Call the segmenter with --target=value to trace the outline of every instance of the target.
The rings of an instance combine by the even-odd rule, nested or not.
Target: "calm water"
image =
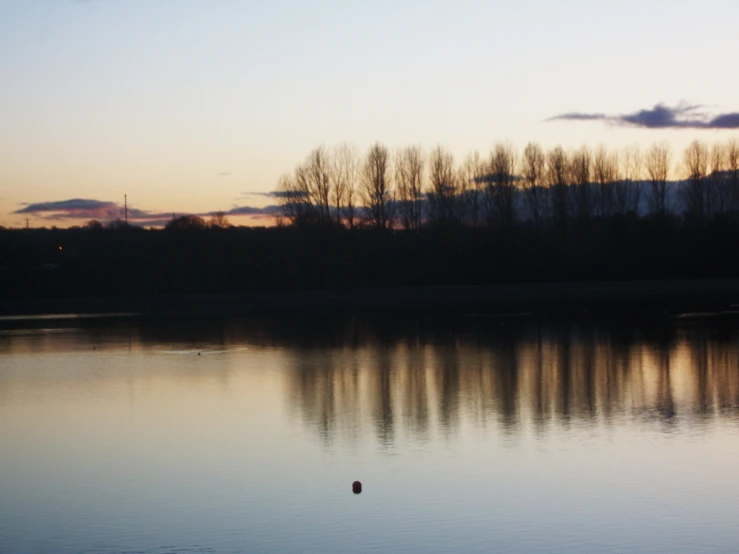
[[[739,321],[726,318],[690,318],[655,321],[560,321],[522,317],[401,320],[238,320],[202,322],[113,320],[7,321],[0,323],[0,553],[336,552],[739,552]],[[352,494],[352,481],[363,481],[362,495]]]

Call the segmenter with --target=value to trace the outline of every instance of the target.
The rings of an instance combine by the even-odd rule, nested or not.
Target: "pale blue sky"
[[[474,148],[486,153],[497,140],[510,140],[521,149],[531,139],[548,146],[604,143],[614,147],[666,139],[678,150],[695,137],[714,142],[739,134],[735,131],[615,128],[600,123],[542,122],[562,112],[630,113],[662,102],[674,106],[684,99],[718,113],[739,111],[738,32],[739,4],[736,0],[662,1],[427,1],[325,2],[210,0],[0,0],[0,223],[20,224],[21,217],[7,215],[21,204],[77,198],[120,201],[125,193],[136,208],[166,212],[202,212],[261,202],[241,193],[273,190],[279,174],[291,170],[314,146],[349,141],[364,149],[377,139],[391,146],[446,144],[459,158]]]

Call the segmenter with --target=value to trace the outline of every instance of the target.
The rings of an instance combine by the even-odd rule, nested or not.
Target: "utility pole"
[[[124,194],[124,213],[126,227],[128,225],[127,206],[127,195]]]
[[[26,221],[26,229],[29,229],[30,228],[29,219],[27,216]]]

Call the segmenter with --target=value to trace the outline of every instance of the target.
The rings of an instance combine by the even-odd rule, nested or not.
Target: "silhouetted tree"
[[[103,225],[100,221],[93,219],[91,219],[85,223],[84,228],[90,230],[99,230],[103,229]]]
[[[562,233],[566,228],[566,222],[569,214],[568,203],[568,181],[569,167],[567,155],[561,146],[558,146],[548,152],[547,157],[547,182],[551,192],[552,212],[552,220],[555,228]]]
[[[131,225],[127,223],[121,218],[117,218],[108,222],[107,222],[105,226],[106,228],[115,230],[118,229],[122,229],[131,227]]]
[[[728,176],[728,186],[730,190],[730,208],[733,212],[739,209],[739,141],[734,138],[728,141],[726,148],[726,164]]]
[[[572,193],[573,199],[574,215],[578,218],[587,218],[592,216],[592,204],[590,191],[591,181],[591,172],[592,158],[589,150],[587,146],[582,146],[581,148],[571,153],[569,166],[570,172],[570,181],[573,187]]]
[[[423,155],[420,146],[412,146],[397,152],[395,160],[395,178],[399,212],[402,226],[406,229],[419,229],[422,221],[424,165]]]
[[[616,159],[615,174],[613,188],[614,213],[622,215],[629,211],[630,203],[630,192],[631,188],[630,183],[626,176],[626,151],[616,154]]]
[[[331,178],[336,216],[337,221],[345,222],[349,228],[354,228],[356,220],[356,186],[359,170],[359,156],[355,146],[344,143],[336,148],[333,155]]]
[[[710,173],[708,181],[708,194],[710,209],[715,212],[721,214],[726,211],[730,203],[730,187],[726,165],[727,154],[725,145],[721,143],[716,143],[711,147],[710,158]]]
[[[708,149],[705,144],[695,139],[684,151],[683,159],[688,181],[688,185],[685,191],[685,202],[687,211],[699,218],[703,218],[706,214],[706,194],[705,179],[707,174],[709,162],[709,156]]]
[[[667,183],[669,175],[671,153],[669,145],[665,142],[654,143],[647,152],[645,158],[646,171],[650,181],[651,189],[649,199],[650,211],[661,216],[666,215],[667,205]]]
[[[491,154],[489,163],[490,185],[487,190],[491,200],[492,213],[489,213],[489,224],[496,224],[504,229],[508,229],[514,224],[516,215],[515,208],[516,186],[516,152],[511,144],[501,142],[496,144]]]
[[[326,225],[331,222],[332,217],[330,200],[331,194],[331,166],[326,148],[322,146],[313,150],[308,156],[303,165],[296,168],[295,177],[297,188],[305,194],[315,209],[317,216],[318,224]]]
[[[172,219],[165,225],[165,229],[177,231],[188,230],[201,230],[207,227],[205,220],[201,217],[196,215],[183,215]]]
[[[301,227],[308,225],[315,225],[318,221],[318,216],[316,208],[312,203],[309,194],[300,189],[296,180],[293,175],[283,174],[279,179],[277,187],[278,201],[281,208],[281,214],[293,225]]]
[[[598,214],[602,217],[608,217],[613,215],[615,203],[615,188],[618,177],[618,152],[609,152],[602,143],[596,150],[593,159],[593,180],[596,186],[595,200],[597,204]]]
[[[428,194],[429,206],[429,222],[442,225],[452,223],[455,218],[455,203],[457,195],[456,175],[454,169],[454,163],[452,153],[438,145],[431,153],[429,157],[429,190]]]
[[[460,200],[458,203],[458,211],[460,220],[474,227],[479,226],[482,218],[484,194],[486,185],[484,164],[481,159],[479,152],[475,151],[467,155],[464,161],[458,172],[458,180]]]
[[[298,165],[294,171],[293,175],[282,175],[278,183],[277,190],[283,215],[296,225],[329,225],[334,222],[334,211],[331,206],[332,164],[328,153],[325,147],[321,146],[313,150],[306,158],[303,164]]]
[[[361,195],[368,214],[370,224],[377,228],[386,228],[392,223],[393,207],[393,196],[389,171],[389,155],[387,147],[378,142],[370,148],[362,168],[361,185]]]
[[[208,227],[213,228],[226,228],[230,226],[230,224],[224,212],[217,212],[212,214],[210,219],[208,223]]]
[[[524,197],[527,208],[536,230],[540,228],[540,223],[545,214],[546,200],[545,191],[543,187],[545,177],[546,161],[544,152],[540,145],[535,143],[529,143],[525,148],[523,153],[521,174],[523,181]]]
[[[623,195],[622,199],[625,201],[625,211],[631,211],[638,215],[642,192],[643,166],[643,157],[638,145],[633,145],[624,149],[622,159],[622,190],[620,191]]]

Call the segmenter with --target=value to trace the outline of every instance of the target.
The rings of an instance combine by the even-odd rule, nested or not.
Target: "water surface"
[[[739,327],[734,316],[647,321],[561,320],[528,317],[429,319],[244,319],[198,321],[147,319],[5,321],[0,328],[0,553],[235,552],[739,552],[739,486],[736,479],[739,456]],[[352,481],[363,482],[362,495],[352,494]]]

